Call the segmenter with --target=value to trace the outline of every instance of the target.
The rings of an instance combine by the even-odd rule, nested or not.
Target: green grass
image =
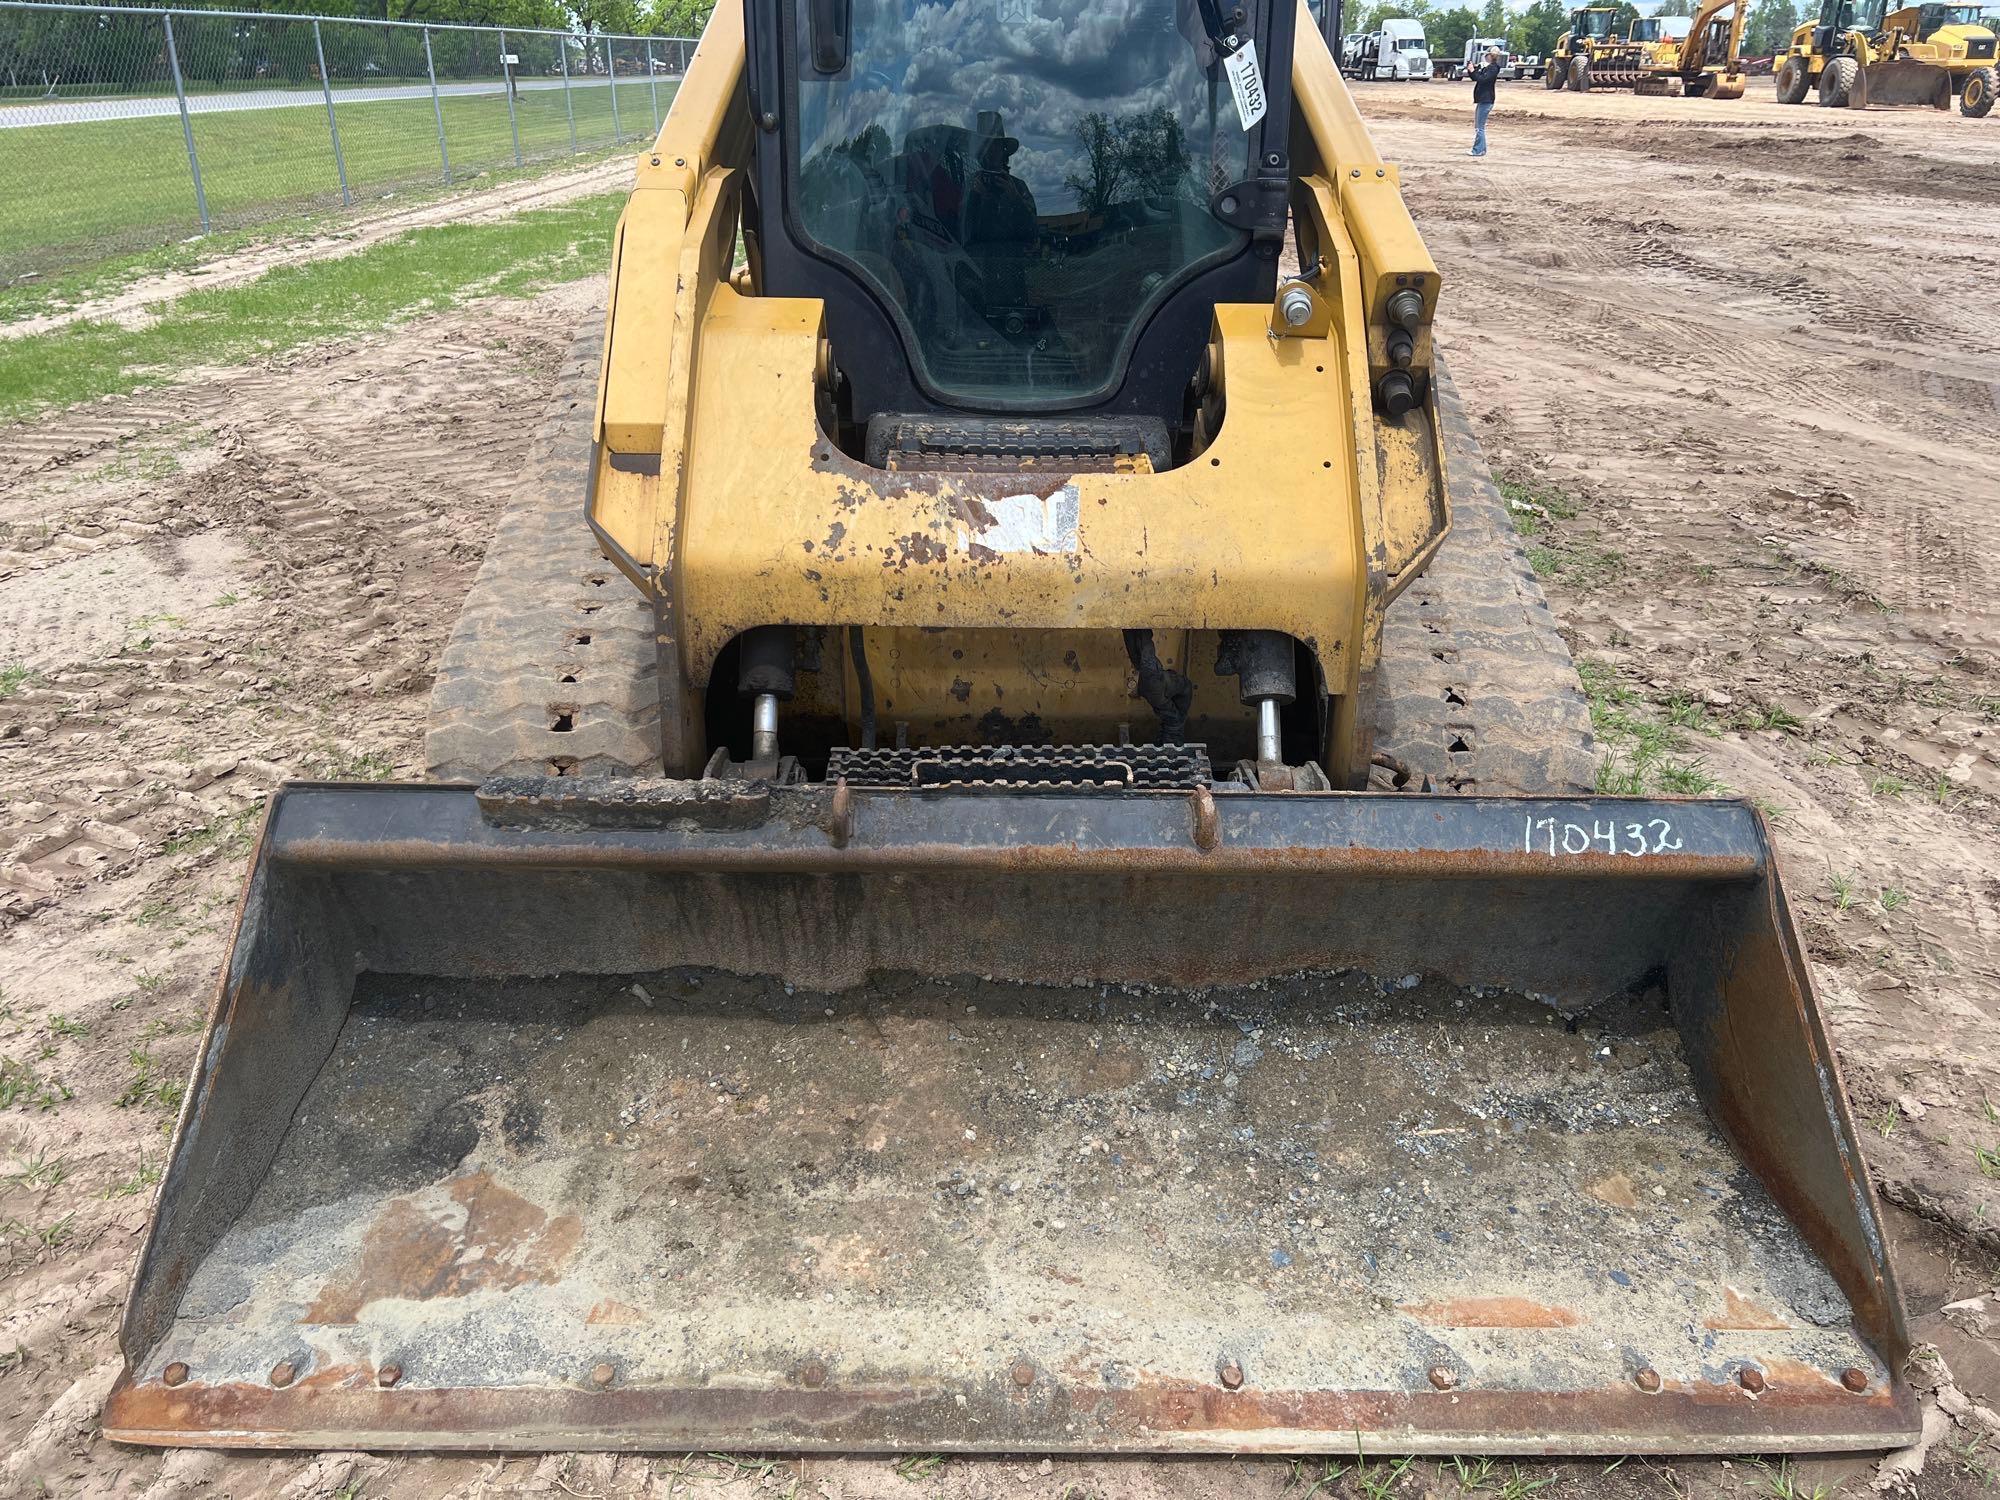
[[[1763,1459],[1751,1460],[1755,1467],[1762,1472],[1763,1486],[1756,1492],[1772,1500],[1831,1500],[1836,1487],[1825,1482],[1813,1482],[1809,1486],[1795,1475],[1789,1458],[1781,1458],[1775,1471]]]
[[[1597,791],[1613,795],[1644,795],[1654,793],[1701,795],[1725,790],[1722,783],[1707,773],[1698,757],[1687,756],[1687,731],[1714,733],[1700,704],[1676,694],[1664,706],[1665,719],[1654,717],[1638,693],[1619,680],[1614,670],[1604,663],[1581,657],[1576,664],[1590,709],[1594,732],[1608,753],[1598,769]]]
[[[92,249],[107,252],[200,233],[180,120],[167,116],[9,129],[0,159],[0,281],[14,281],[24,270],[79,261]],[[194,115],[191,120],[213,226],[236,229],[282,212],[340,205],[339,183],[323,108],[303,106]],[[335,102],[350,190],[357,203],[444,182],[432,103],[426,98]],[[506,99],[497,94],[441,99],[454,180],[516,167]],[[521,91],[517,105],[523,159],[544,163],[571,155],[562,89]],[[571,91],[580,151],[613,147],[612,88],[600,84]],[[619,119],[628,144],[650,137],[655,127],[650,82],[637,78],[616,84]],[[664,114],[675,87],[664,79],[658,83],[659,110]]]
[[[106,1199],[135,1195],[158,1182],[161,1174],[160,1164],[147,1162],[142,1148],[140,1152],[137,1170],[132,1176],[120,1180],[108,1186],[102,1195]]]
[[[1525,536],[1537,535],[1547,520],[1572,520],[1578,513],[1577,502],[1560,489],[1537,480],[1521,480],[1504,477],[1495,473],[1495,482],[1518,531]]]
[[[128,1055],[134,1072],[115,1102],[120,1109],[138,1106],[157,1106],[171,1113],[178,1110],[185,1091],[185,1083],[176,1076],[161,1076],[161,1061],[142,1049],[132,1049]]]
[[[1531,540],[1524,550],[1532,570],[1540,577],[1559,577],[1572,586],[1583,589],[1597,588],[1614,580],[1624,571],[1624,554],[1588,540],[1563,537],[1554,523],[1576,519],[1580,503],[1562,490],[1539,480],[1523,480],[1496,475],[1495,481],[1516,531]]]
[[[189,293],[147,328],[133,330],[106,323],[79,323],[43,335],[0,341],[0,421],[43,407],[64,405],[158,383],[198,364],[228,364],[268,355],[322,337],[347,335],[444,308],[472,293],[518,295],[603,269],[623,195],[607,194],[493,223],[444,225],[410,232],[350,256],[278,269],[245,286]]]

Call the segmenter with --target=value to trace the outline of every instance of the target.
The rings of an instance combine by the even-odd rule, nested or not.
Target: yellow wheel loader
[[[1996,42],[2000,40],[2000,18],[1976,6],[1930,2],[1894,12],[1885,21],[1921,43],[1925,57],[1947,70],[1962,113],[1976,119],[1991,112],[1996,90]]]
[[[1916,40],[1910,23],[1911,10],[1886,15],[1886,0],[1823,0],[1818,18],[1798,26],[1788,50],[1777,60],[1774,77],[1777,98],[1781,103],[1798,104],[1816,91],[1821,106],[1840,108],[1907,105],[1949,110],[1954,92],[1952,74],[1939,60],[1943,51]]]
[[[273,798],[120,1333],[125,1362],[102,1424],[120,1442],[285,1448],[1600,1453],[1884,1448],[1917,1435],[1906,1323],[1849,1107],[1763,821],[1744,801],[1595,797],[1587,704],[1435,350],[1440,276],[1303,7],[1021,0],[978,6],[750,0],[717,8],[619,224],[596,394],[575,364],[442,660],[422,784],[288,783]]]
[[[1650,59],[1650,49],[1617,31],[1618,6],[1579,7],[1571,12],[1568,26],[1543,64],[1544,87],[1552,91],[1568,88],[1581,93],[1596,88],[1632,87]]]

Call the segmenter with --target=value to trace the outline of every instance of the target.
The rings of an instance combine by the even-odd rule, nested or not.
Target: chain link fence
[[[0,287],[31,273],[313,211],[351,206],[602,151],[655,134],[695,47],[694,39],[359,21],[264,13],[129,9],[0,0]]]

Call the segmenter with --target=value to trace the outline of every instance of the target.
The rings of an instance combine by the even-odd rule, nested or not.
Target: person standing
[[[1469,155],[1482,158],[1487,151],[1486,129],[1488,118],[1494,106],[1497,82],[1503,62],[1502,53],[1496,48],[1488,48],[1482,63],[1472,74],[1475,111],[1475,130],[1474,141]]]

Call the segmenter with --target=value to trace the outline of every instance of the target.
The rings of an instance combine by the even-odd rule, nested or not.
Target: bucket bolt
[[[1417,386],[1408,369],[1414,359],[1416,334],[1421,324],[1424,310],[1424,295],[1418,288],[1406,287],[1390,296],[1385,310],[1389,329],[1386,342],[1387,353],[1393,368],[1381,377],[1376,386],[1377,401],[1391,418],[1399,418],[1416,404]]]
[[[751,762],[774,773],[779,757],[779,705],[793,698],[796,686],[795,641],[791,626],[767,626],[751,629],[741,638],[738,687],[739,695],[750,700],[752,713]]]
[[[189,1365],[181,1361],[175,1361],[168,1364],[163,1371],[163,1382],[170,1387],[178,1387],[189,1378]]]

